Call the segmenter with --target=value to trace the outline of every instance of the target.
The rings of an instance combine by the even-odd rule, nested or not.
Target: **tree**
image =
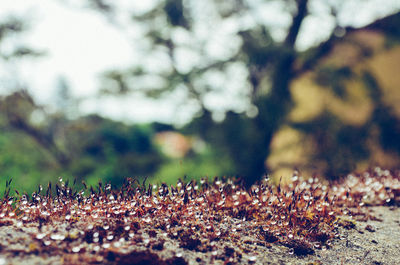
[[[133,11],[132,17],[134,25],[140,25],[143,32],[141,45],[146,57],[130,69],[114,70],[106,74],[102,93],[122,95],[138,92],[157,98],[167,98],[177,91],[186,94],[186,103],[197,106],[197,119],[191,124],[191,128],[198,128],[204,138],[213,143],[229,156],[236,166],[237,174],[246,177],[247,183],[251,184],[267,171],[265,160],[269,154],[271,141],[275,133],[287,120],[287,115],[292,106],[291,94],[289,89],[291,81],[304,72],[313,69],[324,56],[329,53],[335,40],[351,29],[342,23],[339,18],[341,14],[347,7],[345,1],[311,1],[305,0],[255,1],[236,0],[228,2],[224,1],[200,1],[167,0],[158,2],[153,7],[141,13]],[[313,16],[315,11],[310,7],[316,4],[323,5],[326,10],[326,17],[334,21],[334,25],[326,29],[326,40],[306,53],[299,51],[296,44],[302,32],[306,19]],[[211,117],[217,112],[207,99],[208,95],[229,91],[230,79],[241,83],[241,89],[236,92],[237,99],[241,97],[246,107],[225,106],[218,110],[226,114],[223,122],[215,122]],[[275,9],[290,18],[286,26],[275,26],[267,19],[255,18],[254,14],[269,4],[275,4]],[[224,41],[224,49],[214,53],[209,45],[215,45],[211,38],[216,38],[216,33],[206,33],[219,28],[225,28],[230,32]],[[109,15],[118,9],[109,4],[106,9],[98,8]],[[235,73],[244,69],[245,80],[238,79]],[[219,102],[224,105],[224,101]]]

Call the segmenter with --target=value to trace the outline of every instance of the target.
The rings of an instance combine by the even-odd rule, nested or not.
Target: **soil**
[[[86,248],[74,248],[74,238],[85,224],[77,222],[69,226],[62,224],[49,223],[42,226],[31,224],[27,226],[12,219],[1,218],[0,223],[0,265],[11,264],[154,264],[376,264],[400,264],[400,207],[376,206],[363,208],[370,214],[368,220],[342,219],[349,224],[339,227],[340,237],[331,240],[330,247],[326,249],[310,248],[301,244],[285,245],[268,242],[264,236],[262,240],[258,234],[239,233],[237,237],[223,237],[210,243],[181,234],[175,238],[168,235],[161,229],[155,229],[145,228],[135,231],[135,244],[124,244],[124,242],[114,242],[99,250],[92,250],[88,242]],[[42,231],[46,231],[47,226],[57,227],[56,235],[65,235],[60,238],[55,237],[51,240],[45,241],[38,240]],[[244,223],[242,231],[246,231],[246,224]],[[225,222],[235,222],[232,218]],[[179,226],[175,230],[180,233]]]

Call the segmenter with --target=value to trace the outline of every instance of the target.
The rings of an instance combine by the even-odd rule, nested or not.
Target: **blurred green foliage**
[[[26,91],[19,91],[4,97],[0,97],[0,128],[2,132],[0,136],[0,190],[4,187],[6,179],[13,178],[13,186],[23,192],[31,192],[36,189],[39,184],[46,186],[48,181],[57,182],[59,177],[80,183],[84,181],[89,185],[95,185],[100,181],[117,186],[121,185],[125,177],[133,177],[139,180],[149,177],[150,183],[163,182],[172,183],[186,175],[191,178],[197,178],[209,176],[218,176],[232,167],[227,159],[223,159],[209,146],[198,155],[192,151],[183,158],[169,158],[161,152],[160,148],[154,141],[156,133],[166,130],[171,130],[172,126],[158,123],[138,125],[129,125],[94,115],[84,116],[73,120],[68,119],[61,113],[51,114],[44,112],[45,119],[38,123],[31,119],[33,114],[41,110]]]
[[[50,180],[55,181],[60,176],[71,179],[76,178],[79,184],[81,180],[87,180],[90,184],[101,180],[117,185],[121,184],[125,177],[136,176],[140,178],[153,175],[165,159],[152,140],[155,131],[151,125],[127,125],[94,115],[81,117],[73,120],[68,119],[61,113],[50,114],[44,111],[41,106],[38,106],[26,91],[18,91],[0,98],[0,128],[2,133],[0,137],[0,169],[1,185],[4,185],[6,178],[13,178],[15,187],[31,192],[40,182],[43,186]],[[38,122],[33,118],[39,114],[46,116]]]
[[[134,175],[140,177],[153,175],[159,166],[163,161],[163,157],[152,141],[152,137],[154,132],[150,126],[130,126],[117,122],[95,116],[88,116],[80,119],[69,126],[70,129],[66,132],[66,136],[69,142],[73,142],[75,147],[73,153],[75,154],[69,166],[69,171],[71,175],[75,176],[79,179],[102,179],[115,185],[122,183],[124,177],[128,177]]]
[[[56,169],[57,167],[53,157],[39,146],[36,142],[22,133],[8,132],[3,132],[0,136],[0,167],[1,171],[0,176],[0,192],[4,190],[6,180],[13,179],[13,187],[20,189],[23,193],[25,191],[30,192],[37,187],[39,183],[45,184],[47,181],[54,180],[58,173]]]
[[[172,159],[162,165],[159,170],[155,173],[153,178],[149,179],[150,182],[158,184],[164,182],[168,184],[176,184],[178,178],[189,180],[192,179],[200,180],[202,178],[207,178],[211,179],[215,177],[223,177],[222,173],[230,172],[225,176],[235,176],[235,171],[233,166],[228,157],[223,158],[223,153],[219,155],[215,148],[209,147],[200,154],[193,155],[180,159]]]

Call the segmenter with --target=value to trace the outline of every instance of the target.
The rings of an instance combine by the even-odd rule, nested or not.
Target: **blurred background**
[[[158,0],[137,1],[77,0],[16,0],[0,2],[0,189],[4,188],[6,179],[13,178],[14,187],[27,192],[58,178],[84,180],[92,186],[100,180],[119,186],[125,177],[147,178],[150,183],[174,183],[179,178],[195,178],[221,176],[242,176],[249,185],[267,172],[276,177],[289,177],[294,168],[306,175],[317,174],[334,180],[351,171],[377,166],[399,168],[400,161],[400,2],[396,0]]]

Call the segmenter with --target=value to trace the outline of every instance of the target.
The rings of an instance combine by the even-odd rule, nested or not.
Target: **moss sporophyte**
[[[233,246],[241,247],[249,243],[266,246],[277,245],[284,246],[289,254],[302,255],[312,254],[318,249],[326,249],[331,247],[334,240],[341,238],[339,226],[351,228],[354,220],[375,218],[365,210],[366,206],[377,205],[400,205],[400,173],[376,168],[361,174],[351,174],[341,181],[335,182],[327,182],[314,177],[305,179],[295,172],[290,183],[286,185],[273,185],[267,177],[247,190],[238,181],[231,179],[221,179],[194,181],[187,183],[180,181],[175,185],[145,185],[128,177],[120,190],[113,190],[110,185],[89,187],[83,182],[83,190],[78,190],[74,184],[71,188],[68,182],[59,181],[55,186],[55,195],[50,183],[45,191],[40,187],[32,195],[16,193],[15,197],[10,196],[10,180],[6,184],[6,189],[0,205],[0,226],[30,227],[25,230],[31,241],[26,253],[63,253],[76,254],[87,263],[93,263],[107,261],[124,264],[124,260],[148,261],[152,264],[187,263],[179,249],[205,253],[211,253],[212,257],[227,262],[242,262],[242,254],[233,247],[218,248],[217,242],[229,238]],[[155,254],[165,248],[166,239],[173,239],[178,244],[175,256],[163,259]],[[247,262],[255,262],[257,258],[249,253]],[[252,242],[247,242],[246,238],[251,235]],[[136,245],[141,251],[131,249]]]

